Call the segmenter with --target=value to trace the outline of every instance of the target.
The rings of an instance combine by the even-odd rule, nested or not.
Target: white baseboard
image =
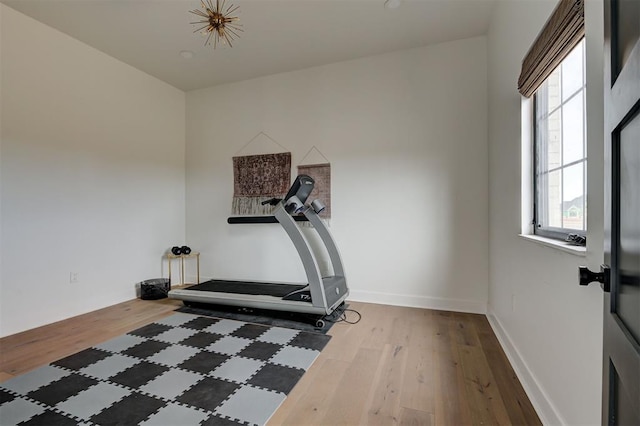
[[[486,302],[460,299],[450,299],[410,295],[355,290],[351,289],[347,300],[356,301],[401,306],[429,309],[459,312],[485,314],[487,307]]]
[[[513,342],[489,305],[486,316],[502,347],[514,370],[541,421],[545,425],[562,425],[567,424],[539,384],[535,377],[513,343]]]

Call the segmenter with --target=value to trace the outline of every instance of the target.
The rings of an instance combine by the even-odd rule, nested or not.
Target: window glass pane
[[[582,76],[583,78],[583,51],[582,47],[583,41],[564,59],[561,65],[562,83],[562,100],[565,101],[578,90],[583,86]]]
[[[563,174],[563,201],[562,205],[563,223],[564,228],[579,230],[584,230],[584,175],[583,162],[575,165],[565,168]]]
[[[567,164],[584,158],[584,139],[583,128],[584,130],[583,113],[584,109],[583,104],[583,98],[582,93],[574,97],[563,106],[562,126],[563,130],[562,134],[563,138],[562,142],[563,154],[563,164]]]
[[[552,111],[556,109],[560,104],[561,94],[560,79],[561,73],[561,69],[559,66],[548,78],[545,83],[547,87],[547,93],[548,111]]]
[[[547,223],[542,225],[546,226],[560,228],[562,227],[561,202],[562,178],[561,170],[557,170],[548,174],[547,198],[547,210],[546,214],[547,218]]]
[[[547,166],[549,171],[558,167],[562,164],[562,160],[561,155],[562,155],[561,146],[562,141],[561,137],[562,133],[562,109],[558,109],[549,116],[547,123],[548,130],[547,131]]]
[[[544,82],[534,94],[535,102],[535,120],[538,125],[541,120],[545,120],[548,113],[548,83]]]

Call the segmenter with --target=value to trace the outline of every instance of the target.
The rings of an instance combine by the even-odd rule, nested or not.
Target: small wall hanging
[[[331,167],[328,159],[314,146],[313,146],[302,159],[301,163],[305,161],[313,151],[320,155],[325,162],[314,164],[302,164],[297,166],[298,174],[305,174],[310,176],[314,179],[315,183],[314,189],[310,195],[309,200],[319,199],[327,207],[318,215],[322,218],[327,219],[331,219]]]

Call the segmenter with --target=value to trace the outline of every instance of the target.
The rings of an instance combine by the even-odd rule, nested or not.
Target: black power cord
[[[349,324],[357,324],[361,319],[361,314],[357,311],[353,309],[348,309],[344,303],[339,306],[330,314],[325,316],[324,319],[325,321],[335,323],[343,322]],[[352,313],[355,315],[355,319],[348,319],[347,313]]]

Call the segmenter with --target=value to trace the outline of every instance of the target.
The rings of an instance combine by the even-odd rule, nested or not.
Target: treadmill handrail
[[[294,245],[303,265],[310,289],[312,305],[327,308],[327,304],[322,279],[317,261],[310,246],[305,237],[299,228],[295,223],[292,216],[287,213],[283,204],[279,204],[274,214]]]

